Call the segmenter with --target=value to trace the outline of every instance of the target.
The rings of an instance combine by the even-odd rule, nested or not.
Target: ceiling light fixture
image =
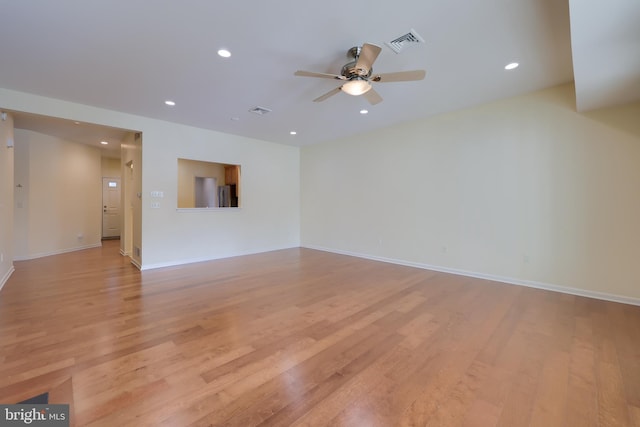
[[[108,145],[109,143],[106,141],[101,141],[100,144],[104,145]]]
[[[505,69],[506,70],[512,70],[518,67],[519,65],[519,63],[515,62],[513,62],[508,64],[504,67]]]
[[[175,102],[170,100],[166,100],[165,103],[168,106],[175,106],[176,104]]]
[[[218,55],[224,58],[227,58],[231,56],[231,52],[225,49],[221,49],[217,51]]]
[[[290,135],[295,135],[298,133],[295,131],[290,131]]]
[[[350,95],[356,96],[361,95],[365,93],[371,89],[371,84],[366,80],[359,77],[356,77],[342,85],[341,90]]]
[[[364,109],[362,109],[361,111],[360,109],[360,114],[364,115],[367,114],[368,114],[368,110]]]

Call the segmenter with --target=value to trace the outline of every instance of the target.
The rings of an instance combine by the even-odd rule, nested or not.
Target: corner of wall
[[[3,113],[0,120],[0,279],[0,288],[4,285],[14,270],[13,264],[14,252],[14,241],[13,236],[14,218],[14,135],[13,118],[10,113]]]

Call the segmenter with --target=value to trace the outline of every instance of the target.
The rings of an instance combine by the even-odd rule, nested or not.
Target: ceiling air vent
[[[412,28],[409,33],[403,35],[389,42],[384,43],[390,48],[397,54],[401,52],[408,44],[425,43],[424,39],[414,30]]]
[[[259,115],[264,115],[272,111],[270,109],[258,106],[255,107],[249,110],[249,112]]]

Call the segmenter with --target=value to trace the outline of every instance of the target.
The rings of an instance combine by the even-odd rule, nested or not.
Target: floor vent
[[[414,30],[412,28],[409,33],[403,35],[389,42],[384,43],[390,48],[397,54],[401,52],[406,46],[410,44],[421,43],[425,43],[424,39]]]
[[[249,110],[249,112],[259,115],[264,115],[272,111],[270,109],[258,106],[255,107]]]

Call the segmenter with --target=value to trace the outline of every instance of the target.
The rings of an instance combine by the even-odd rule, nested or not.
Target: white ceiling
[[[571,27],[567,0],[472,0],[377,2],[360,0],[311,2],[288,0],[254,1],[168,0],[39,0],[0,0],[0,87],[275,142],[301,146],[342,137],[409,120],[455,110],[572,81],[576,75],[577,99],[584,109],[640,100],[639,1],[615,0],[599,3],[594,0],[571,0]],[[421,69],[428,71],[424,81],[373,84],[385,101],[370,107],[364,99],[340,93],[319,104],[311,100],[339,85],[338,81],[293,76],[296,69],[336,74],[347,61],[347,49],[366,42],[384,47],[373,67],[376,73]],[[383,44],[414,29],[427,43],[409,46],[398,55]],[[258,105],[273,110],[262,117],[247,111]],[[220,48],[230,49],[232,57],[224,60],[215,53]],[[503,67],[514,60],[521,64],[515,71],[505,71]],[[622,59],[613,70],[602,58]],[[17,127],[38,126],[19,117]],[[176,107],[166,107],[165,99],[175,100]],[[363,107],[371,112],[365,116],[358,114]]]

